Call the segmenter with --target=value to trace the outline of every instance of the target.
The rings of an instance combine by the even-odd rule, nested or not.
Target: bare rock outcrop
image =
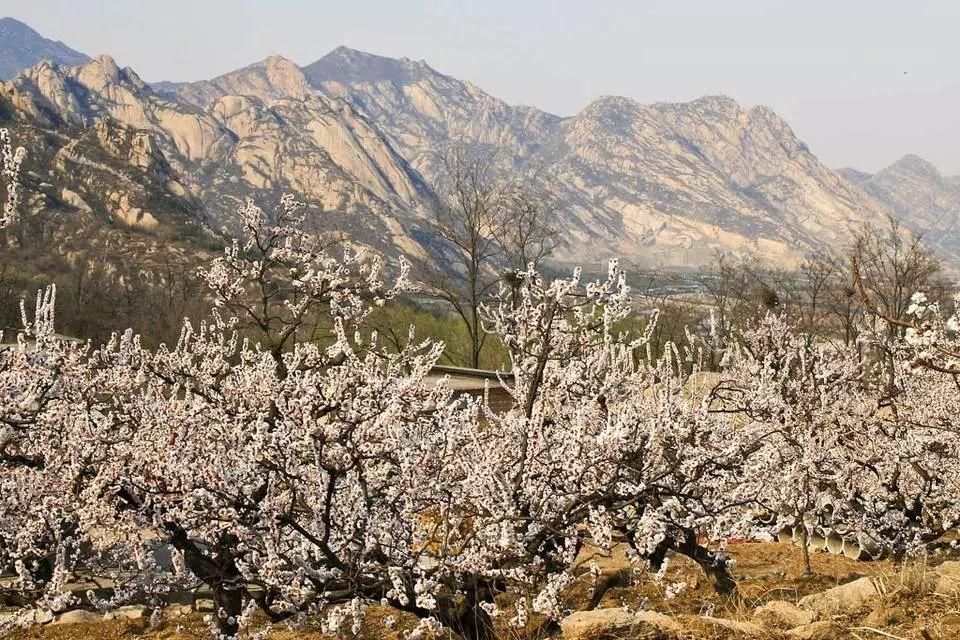
[[[683,626],[668,616],[650,611],[634,612],[624,608],[607,608],[576,612],[563,619],[560,624],[563,640],[613,640],[617,639],[630,640],[672,640],[683,632]]]
[[[74,67],[42,62],[0,87],[17,120],[72,135],[78,130],[127,128],[137,133],[122,148],[127,163],[139,171],[170,174],[159,184],[176,183],[203,209],[204,222],[213,230],[238,231],[237,203],[255,195],[265,203],[289,191],[325,211],[316,224],[345,234],[353,242],[387,252],[427,256],[433,248],[422,218],[437,196],[431,185],[441,182],[444,171],[437,150],[462,142],[494,153],[496,169],[513,175],[524,174],[552,192],[561,233],[558,259],[596,264],[616,255],[644,266],[700,266],[713,260],[716,252],[761,256],[784,266],[796,265],[810,252],[846,246],[850,228],[881,219],[893,208],[910,206],[932,194],[949,208],[956,181],[944,177],[933,187],[919,178],[896,179],[915,186],[898,201],[878,195],[883,176],[839,175],[823,166],[785,122],[766,106],[745,107],[724,96],[710,96],[683,103],[643,104],[624,97],[604,96],[567,118],[529,107],[509,105],[469,83],[438,72],[422,61],[385,58],[341,47],[304,68],[278,55],[204,82],[145,84],[134,71],[103,55]],[[172,192],[162,187],[132,206],[152,216],[117,212],[113,215],[144,230],[161,227]],[[78,143],[69,149],[78,162],[103,163]],[[72,186],[60,184],[80,194],[95,211],[98,205]],[[935,210],[922,225],[934,225]]]
[[[816,616],[813,612],[801,608],[789,602],[783,601],[771,601],[757,608],[752,617],[753,622],[762,626],[775,629],[789,629],[808,624],[814,621]]]
[[[880,595],[875,582],[872,578],[865,577],[832,588],[822,592],[806,596],[799,601],[800,608],[815,612],[821,616],[829,616],[837,613],[857,611]]]

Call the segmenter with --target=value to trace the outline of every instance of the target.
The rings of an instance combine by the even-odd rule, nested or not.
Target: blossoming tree
[[[741,458],[740,440],[732,437],[730,422],[709,412],[703,400],[704,381],[696,365],[696,354],[672,347],[661,360],[654,360],[647,349],[649,334],[631,336],[617,330],[618,322],[631,313],[631,301],[623,272],[612,262],[606,280],[584,284],[578,270],[572,278],[548,281],[533,271],[521,275],[520,286],[503,290],[496,304],[485,308],[485,325],[501,339],[510,352],[512,380],[506,387],[516,407],[500,414],[485,406],[482,419],[461,451],[468,461],[460,484],[471,493],[463,502],[471,506],[472,542],[486,553],[486,575],[504,588],[533,592],[528,602],[521,600],[515,618],[522,622],[526,607],[550,616],[560,615],[560,594],[572,579],[573,560],[588,538],[592,544],[609,547],[617,535],[626,538],[638,562],[658,567],[669,550],[684,553],[702,565],[721,590],[734,587],[723,552],[700,545],[701,535],[717,541],[737,531],[744,516],[739,507],[749,501],[734,482]]]
[[[0,128],[0,177],[2,177],[5,197],[0,217],[0,229],[11,225],[19,219],[18,205],[20,201],[19,192],[19,178],[22,162],[26,154],[24,147],[13,148],[8,129]]]

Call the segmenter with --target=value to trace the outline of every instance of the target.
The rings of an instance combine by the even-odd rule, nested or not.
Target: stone
[[[648,612],[634,613],[625,608],[610,608],[576,612],[563,619],[560,623],[562,640],[668,640],[674,636],[670,633],[671,619],[660,614],[652,615]]]
[[[762,626],[777,629],[789,629],[808,624],[814,621],[816,617],[813,612],[803,609],[787,601],[771,601],[757,608],[752,617],[753,622]]]
[[[163,615],[168,618],[175,618],[189,615],[193,612],[193,608],[191,606],[184,604],[171,604],[164,608]]]
[[[871,578],[865,577],[818,593],[809,595],[798,601],[801,608],[813,611],[822,616],[838,613],[857,611],[871,600],[879,595],[875,584]]]
[[[58,616],[51,624],[54,625],[62,625],[99,622],[102,619],[100,615],[94,612],[79,609],[66,612]]]
[[[53,612],[47,609],[39,609],[34,611],[34,623],[40,625],[49,623],[53,622],[55,616]]]
[[[19,610],[15,609],[12,610],[0,612],[0,629],[5,625],[21,626],[26,625],[41,625],[49,623],[54,620],[54,614],[46,609]]]
[[[837,623],[830,621],[817,621],[786,631],[785,636],[791,640],[836,640],[843,637],[843,630]]]
[[[935,573],[942,576],[954,576],[960,579],[960,561],[945,561],[934,569]]]
[[[148,609],[146,607],[138,605],[127,605],[108,612],[104,615],[104,620],[116,620],[120,619],[135,620],[142,619],[147,616]]]
[[[667,615],[650,610],[643,610],[636,613],[637,619],[645,623],[649,624],[665,631],[680,633],[684,631],[683,624]]]
[[[708,616],[703,616],[699,619],[708,625],[735,632],[739,636],[754,637],[766,635],[764,628],[755,623]]]
[[[215,606],[213,600],[209,599],[197,599],[194,604],[194,610],[198,612],[214,612]]]
[[[953,596],[960,595],[960,561],[947,561],[936,567],[935,572],[937,579],[935,590],[938,595]]]

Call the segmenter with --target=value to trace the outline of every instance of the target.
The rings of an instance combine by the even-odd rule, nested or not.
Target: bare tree
[[[419,260],[419,276],[428,292],[451,306],[464,325],[470,344],[468,365],[479,369],[487,335],[480,324],[480,307],[493,294],[504,279],[515,283],[516,274],[540,263],[554,249],[556,233],[551,220],[553,209],[549,196],[531,186],[532,180],[511,180],[498,173],[494,154],[478,152],[462,146],[455,146],[441,154],[444,175],[435,188],[440,197],[428,223],[429,230],[440,245],[440,252],[429,260]]]
[[[906,316],[912,294],[918,291],[925,291],[936,297],[946,287],[935,278],[941,269],[941,264],[934,254],[923,242],[922,237],[905,230],[896,218],[889,217],[884,227],[865,225],[855,236],[851,250],[852,261],[856,283],[862,294],[862,299],[878,310],[882,316],[902,321]],[[896,324],[890,324],[890,330],[895,331]]]
[[[843,259],[832,252],[821,252],[808,257],[800,267],[800,277],[798,285],[800,296],[797,324],[806,333],[826,338],[834,337],[838,332],[843,334],[843,344],[849,344],[852,337],[852,315],[849,303],[849,297],[844,297],[843,292],[849,290],[846,281],[848,275]],[[833,323],[833,319],[840,320],[840,326],[836,327]]]
[[[555,249],[558,242],[558,230],[555,225],[554,218],[555,207],[551,195],[545,191],[525,184],[515,184],[508,188],[505,200],[505,219],[499,227],[499,233],[496,239],[502,251],[503,264],[510,271],[517,273],[526,271],[532,266],[536,269]]]

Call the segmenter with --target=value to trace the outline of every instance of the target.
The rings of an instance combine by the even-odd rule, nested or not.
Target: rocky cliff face
[[[8,17],[0,19],[0,80],[10,79],[20,72],[44,60],[48,60],[68,66],[82,64],[89,59],[86,55],[72,49],[61,42],[46,39],[27,25],[17,20]]]
[[[818,161],[780,118],[764,106],[745,110],[727,97],[707,97],[689,103],[644,105],[625,98],[608,97],[599,99],[561,125],[562,136],[545,147],[541,154],[569,208],[571,223],[580,239],[566,247],[572,257],[614,251],[652,265],[697,265],[710,261],[716,251],[755,252],[777,262],[796,263],[804,254],[826,245],[844,243],[849,226],[861,222],[871,204]],[[606,238],[617,239],[612,246]]]
[[[326,95],[344,99],[374,122],[389,138],[391,142],[417,170],[432,179],[440,167],[436,153],[452,143],[478,146],[500,151],[500,159],[507,168],[518,168],[531,158],[539,146],[556,134],[561,118],[530,107],[515,107],[487,94],[472,84],[439,73],[424,62],[415,62],[405,58],[397,60],[341,47],[302,69],[310,85]]]
[[[317,228],[342,231],[358,243],[389,251],[420,252],[406,223],[415,222],[418,209],[430,196],[420,177],[369,122],[344,101],[326,97],[310,88],[300,70],[288,61],[275,57],[215,80],[194,85],[166,85],[160,92],[145,84],[131,68],[120,69],[109,56],[99,56],[85,64],[70,68],[46,61],[24,72],[0,88],[14,120],[49,130],[90,132],[104,126],[137,132],[144,156],[165,167],[169,174],[163,194],[198,202],[206,226],[215,231],[237,232],[236,206],[249,195],[268,207],[285,192],[294,192],[315,207]],[[132,203],[133,198],[116,197],[114,207],[92,207],[108,211],[121,223],[155,227],[156,215]]]
[[[142,192],[106,196],[107,188],[87,193],[68,187],[94,211],[103,211],[121,224],[157,229],[184,211],[212,231],[235,231],[237,202],[250,195],[268,204],[285,192],[294,192],[317,208],[313,223],[321,229],[342,231],[355,241],[388,252],[427,253],[430,240],[421,233],[421,218],[435,197],[429,186],[442,176],[437,151],[461,142],[495,152],[503,171],[531,173],[554,193],[563,234],[558,259],[595,263],[614,255],[655,267],[695,266],[710,262],[716,252],[753,253],[785,266],[796,265],[806,253],[847,242],[850,227],[882,218],[889,210],[913,216],[920,196],[892,198],[885,181],[907,184],[906,173],[914,176],[910,189],[933,203],[920,227],[942,229],[956,182],[942,177],[937,187],[920,187],[922,172],[903,171],[867,176],[846,171],[842,176],[824,167],[781,118],[766,107],[745,108],[726,97],[706,97],[687,103],[645,105],[623,97],[602,97],[571,117],[562,118],[533,108],[509,105],[472,85],[435,71],[427,63],[386,58],[342,48],[303,68],[276,56],[206,82],[145,84],[132,69],[122,69],[104,55],[73,68],[43,61],[2,86],[0,92],[13,120],[72,140],[93,139],[126,167],[157,172]],[[70,141],[56,148],[60,157],[86,159]],[[111,136],[127,141],[110,148]]]
[[[944,176],[930,163],[914,155],[907,155],[888,167],[873,175],[844,168],[839,173],[875,198],[914,231],[923,235],[927,242],[946,259],[955,264],[960,264],[960,176],[950,177]]]
[[[431,182],[440,171],[433,152],[451,143],[465,142],[497,150],[514,171],[536,170],[556,196],[566,232],[560,258],[579,261],[617,255],[650,265],[687,266],[709,262],[716,251],[757,252],[772,260],[794,264],[812,250],[845,242],[849,227],[869,218],[877,204],[821,164],[775,113],[764,107],[745,109],[725,97],[708,97],[688,103],[644,105],[623,97],[600,98],[573,117],[562,118],[527,107],[512,107],[469,84],[436,72],[423,62],[390,59],[340,48],[303,69],[308,81],[321,92],[344,98],[382,129],[394,145]]]

